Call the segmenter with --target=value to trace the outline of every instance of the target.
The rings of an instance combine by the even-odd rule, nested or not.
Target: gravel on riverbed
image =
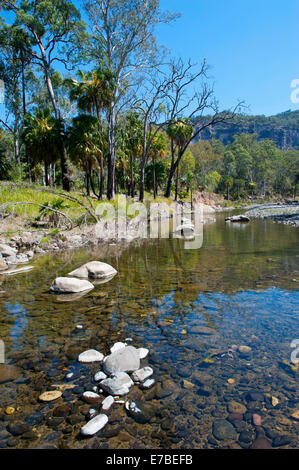
[[[245,214],[248,218],[272,219],[278,222],[297,227],[299,226],[299,204],[265,204],[263,205],[255,206],[248,210]]]

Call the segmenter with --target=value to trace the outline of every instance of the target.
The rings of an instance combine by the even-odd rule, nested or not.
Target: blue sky
[[[249,107],[248,113],[271,115],[288,110],[299,110],[299,104],[293,104],[290,97],[292,92],[291,82],[299,77],[299,0],[160,0],[162,8],[181,13],[181,17],[172,24],[160,26],[156,31],[158,43],[167,46],[172,54],[199,63],[205,58],[210,66],[210,76],[215,88],[215,94],[223,108],[230,108],[243,99]],[[79,5],[79,0],[74,0],[75,5]],[[0,105],[0,115],[4,112]]]
[[[231,107],[238,99],[245,100],[250,109],[250,114],[260,114],[271,115],[290,109],[294,110],[299,108],[299,104],[292,104],[290,97],[293,90],[290,85],[292,80],[299,79],[299,0],[161,0],[161,7],[183,14],[173,25],[159,27],[157,34],[158,42],[167,46],[173,53],[186,59],[190,57],[195,62],[200,62],[205,57],[211,67],[210,74],[215,85],[216,95],[223,107]]]

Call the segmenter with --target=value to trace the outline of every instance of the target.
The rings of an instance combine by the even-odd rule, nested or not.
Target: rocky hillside
[[[225,144],[230,144],[233,140],[233,136],[237,134],[248,133],[257,133],[259,139],[271,139],[281,148],[285,150],[291,148],[295,148],[299,149],[299,110],[293,112],[289,111],[268,117],[262,115],[258,116],[239,115],[235,120],[234,123],[223,125],[217,125],[213,127],[205,129],[201,134],[200,139],[203,140],[219,139]]]

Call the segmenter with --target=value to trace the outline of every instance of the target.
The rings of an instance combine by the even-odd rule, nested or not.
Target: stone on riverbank
[[[85,351],[78,356],[78,362],[83,363],[89,363],[98,362],[102,362],[104,358],[104,355],[98,351],[97,351],[93,349]]]
[[[0,257],[0,272],[3,271],[7,270],[8,267],[7,264],[4,259]]]
[[[4,244],[0,244],[0,252],[2,255],[2,256],[6,258],[6,257],[15,256],[17,254],[17,250],[16,249],[11,247],[8,245]]]
[[[107,378],[107,376],[104,372],[100,371],[98,371],[94,376],[94,380],[95,382],[99,382]]]
[[[122,396],[127,394],[132,386],[134,385],[134,383],[129,376],[129,375],[124,372],[117,372],[110,378],[104,379],[101,383],[101,388],[105,391],[111,395],[116,396]]]
[[[112,354],[120,350],[125,348],[127,345],[126,343],[120,342],[116,342],[110,349],[111,354]]]
[[[94,261],[87,263],[67,275],[82,278],[86,278],[101,279],[114,276],[118,272],[111,266],[109,264],[97,261]]]
[[[106,357],[104,364],[104,371],[109,375],[113,374],[117,372],[133,372],[140,368],[140,357],[138,349],[132,346],[128,346],[123,348],[116,352]]]
[[[90,290],[94,288],[93,284],[92,284],[88,281],[84,280],[80,280],[76,278],[59,277],[54,280],[50,288],[51,292],[60,293],[78,293]]]
[[[103,428],[108,423],[108,419],[107,415],[103,414],[99,414],[92,419],[86,424],[81,428],[81,434],[84,436],[92,436],[94,435]]]

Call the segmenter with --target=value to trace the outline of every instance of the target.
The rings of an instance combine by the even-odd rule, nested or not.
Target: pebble
[[[70,372],[72,373],[69,373],[66,375],[66,379],[69,380],[73,378],[74,374],[75,373]]]
[[[238,349],[239,351],[240,352],[244,354],[249,354],[251,351],[252,350],[251,347],[243,345],[241,347],[240,345]]]
[[[78,360],[81,363],[85,363],[102,362],[104,358],[104,355],[101,353],[93,349],[92,349],[84,352],[79,355]]]
[[[98,413],[99,412],[95,409],[92,408],[88,411],[87,416],[90,420],[91,419],[95,417]]]
[[[230,401],[228,405],[228,411],[231,413],[243,414],[246,413],[247,410],[245,406],[242,404],[235,401]]]
[[[149,379],[145,380],[141,385],[140,383],[140,388],[143,390],[147,390],[153,387],[156,382],[154,379]]]
[[[296,420],[299,421],[299,410],[295,411],[295,412],[291,414],[291,417]]]
[[[5,411],[5,412],[7,415],[11,415],[15,412],[15,408],[11,407],[7,407]]]
[[[102,429],[103,429],[108,422],[108,418],[107,415],[103,414],[99,414],[93,418],[81,428],[81,434],[84,436],[92,436],[94,435]]]
[[[237,437],[237,434],[235,429],[233,426],[229,421],[220,419],[213,422],[213,429],[212,431],[215,438],[219,440],[233,439],[234,441]]]
[[[253,414],[252,417],[253,424],[256,426],[261,426],[262,424],[262,420],[261,416],[257,414]]]
[[[56,400],[62,396],[62,392],[60,391],[49,391],[45,392],[39,396],[39,400],[43,402],[48,402]]]
[[[274,408],[275,407],[279,404],[279,400],[275,397],[273,395],[271,402],[272,400],[272,404]]]
[[[114,402],[114,398],[110,395],[104,399],[102,403],[102,411],[108,411],[110,409]]]
[[[97,393],[89,391],[83,393],[82,398],[85,402],[91,404],[95,403],[99,403],[99,401],[101,398]]]
[[[83,325],[76,325],[76,328],[79,329],[83,329]]]

